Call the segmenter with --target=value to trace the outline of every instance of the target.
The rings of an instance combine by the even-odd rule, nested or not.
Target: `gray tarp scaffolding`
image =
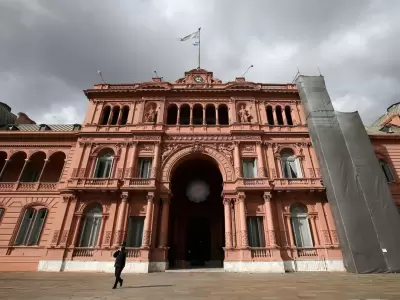
[[[335,112],[322,76],[299,76],[296,83],[299,91],[301,101],[303,102],[311,139],[317,154],[323,181],[332,211],[340,244],[344,259],[344,264],[347,271],[357,273],[400,272],[400,218],[394,203],[385,177],[377,160],[367,133],[358,112],[348,113]]]

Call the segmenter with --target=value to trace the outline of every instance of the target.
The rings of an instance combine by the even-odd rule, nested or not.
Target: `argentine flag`
[[[193,42],[194,47],[199,45],[199,40],[200,30],[197,31],[186,36],[180,39],[181,42],[186,41],[190,39],[195,39],[197,40]]]

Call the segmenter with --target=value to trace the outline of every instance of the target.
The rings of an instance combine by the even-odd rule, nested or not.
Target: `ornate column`
[[[10,161],[11,160],[7,159],[6,158],[5,163],[0,173],[0,179],[1,179],[5,171],[7,166]]]
[[[326,214],[324,210],[323,205],[319,200],[316,204],[316,209],[318,213],[319,216],[321,216],[322,222],[319,223],[321,227],[321,231],[323,239],[323,243],[326,245],[332,245],[332,243],[329,230]]]
[[[112,121],[114,115],[114,111],[112,106],[110,112],[110,113],[107,123],[107,125],[110,125]]]
[[[17,181],[19,183],[21,179],[26,167],[30,161],[27,159],[25,159],[25,161],[20,173]]]
[[[282,108],[282,117],[283,123],[284,125],[288,125],[286,116],[285,107],[284,105]]]
[[[176,125],[179,125],[180,123],[180,106],[178,106],[177,117],[177,121]]]
[[[276,126],[278,125],[277,119],[275,105],[272,110],[273,118],[275,127]]]
[[[169,210],[170,204],[171,194],[161,195],[162,205],[162,209],[161,224],[160,231],[159,248],[163,248],[167,247],[168,241],[168,235],[169,215]]]
[[[232,240],[232,233],[231,214],[231,205],[232,199],[227,197],[224,197],[223,201],[224,207],[225,231],[225,248],[227,249],[231,249],[233,245]]]
[[[239,142],[234,142],[234,166],[237,179],[242,177],[241,170],[240,155],[239,146]]]
[[[40,182],[46,166],[50,161],[49,159],[45,159],[44,161],[44,165],[43,166],[40,174],[38,178],[38,182]]]
[[[155,178],[157,177],[157,173],[159,168],[160,156],[160,144],[159,142],[155,142],[154,150],[154,154],[153,165],[151,172],[151,178]]]
[[[243,193],[239,193],[237,199],[239,205],[240,219],[240,224],[241,244],[241,248],[248,248],[248,239],[247,224],[246,215],[245,198],[245,194]]]
[[[65,205],[65,210],[63,220],[59,223],[61,223],[60,230],[58,233],[59,237],[55,236],[53,236],[52,245],[57,245],[59,239],[59,243],[61,247],[65,247],[67,243],[68,239],[69,236],[74,233],[71,229],[71,225],[73,220],[77,205],[77,197],[73,194],[65,194],[61,196]],[[56,232],[55,235],[57,235]]]
[[[121,244],[122,240],[122,238],[124,235],[123,231],[122,231],[124,223],[125,212],[129,195],[129,193],[128,192],[124,192],[120,195],[121,199],[121,203],[119,208],[118,213],[115,231],[114,246],[117,246]]]
[[[130,168],[129,177],[132,178],[136,176],[135,169],[136,169],[137,161],[136,157],[137,155],[137,150],[138,142],[133,142],[132,145],[132,152],[131,156],[132,162],[131,160]]]
[[[315,213],[314,215],[310,215],[310,221],[311,229],[313,234],[314,240],[314,247],[316,247],[320,246],[320,242],[319,233],[318,227],[316,221],[318,216]]]
[[[147,200],[147,204],[145,221],[144,225],[143,236],[142,247],[144,248],[148,248],[150,247],[151,239],[151,226],[153,213],[154,199],[154,193],[150,192],[146,195]]]
[[[219,125],[219,121],[218,108],[219,110],[218,105],[215,109],[216,117],[216,125]]]
[[[270,248],[271,247],[276,247],[276,237],[274,224],[273,220],[272,207],[271,200],[272,196],[271,192],[264,192],[264,201],[265,215],[267,227],[267,231],[269,243]]]
[[[193,125],[193,108],[194,107],[190,106],[190,123],[188,124]]]
[[[257,142],[256,143],[257,160],[258,162],[258,176],[256,177],[265,177],[265,172],[264,159],[262,149],[263,151],[261,142]]]
[[[79,231],[81,226],[81,222],[83,218],[82,212],[78,214],[77,213],[75,217],[77,218],[76,225],[74,229],[73,237],[71,243],[72,247],[76,247],[78,235],[79,235]],[[78,246],[79,248],[79,245]]]
[[[203,107],[203,123],[202,121],[203,125],[206,125],[206,109],[204,105]]]

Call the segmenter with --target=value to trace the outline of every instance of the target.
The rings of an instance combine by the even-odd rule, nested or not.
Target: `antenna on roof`
[[[250,68],[254,67],[254,65],[250,65],[247,69],[243,74],[242,77],[245,77],[246,73],[248,72]]]
[[[97,72],[102,80],[105,85],[106,83],[102,75],[102,73],[99,69]]]
[[[320,68],[317,66],[318,72],[319,72],[319,76],[322,76]]]
[[[293,80],[292,79],[292,83],[294,83],[300,74],[300,71],[298,66],[297,68],[297,72]]]
[[[156,78],[161,79],[164,77],[159,77],[156,70],[154,70],[153,73],[154,73]]]

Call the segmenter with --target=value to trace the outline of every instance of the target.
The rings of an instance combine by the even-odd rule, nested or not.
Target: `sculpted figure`
[[[157,111],[151,106],[145,115],[145,122],[155,122],[156,113]]]
[[[239,116],[241,124],[242,123],[246,123],[250,122],[251,116],[248,111],[249,110],[246,110],[244,105],[241,105],[239,112]]]

